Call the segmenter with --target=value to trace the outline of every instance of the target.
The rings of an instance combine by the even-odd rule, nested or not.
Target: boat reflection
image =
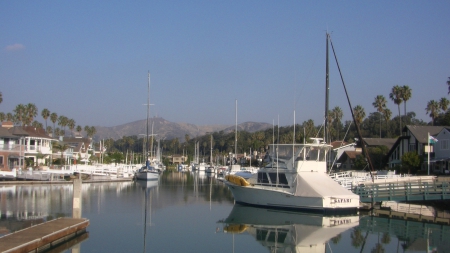
[[[148,222],[150,227],[152,225],[151,220],[152,208],[152,193],[155,188],[156,190],[159,183],[159,180],[149,180],[151,181],[143,180],[137,180],[136,183],[138,185],[143,189],[145,193],[144,196],[144,211],[143,209],[144,215],[144,221],[143,242],[143,252],[146,252],[147,234],[147,224]]]
[[[359,225],[359,215],[347,216],[328,216],[306,213],[292,212],[235,205],[229,216],[224,221],[225,225],[223,229],[225,233],[247,233],[251,235],[271,252],[325,252],[327,242],[332,238],[350,229]]]

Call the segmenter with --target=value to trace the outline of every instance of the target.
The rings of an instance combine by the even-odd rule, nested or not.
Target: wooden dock
[[[27,228],[4,236],[0,238],[0,252],[38,252],[58,246],[78,236],[86,233],[86,229],[89,225],[89,220],[83,218],[79,219],[69,218],[60,218]]]

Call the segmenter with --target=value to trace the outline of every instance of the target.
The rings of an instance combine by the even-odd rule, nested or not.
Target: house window
[[[440,142],[441,144],[440,148],[443,150],[445,150],[449,149],[448,142],[448,141],[446,138],[445,140],[441,140]]]
[[[409,146],[409,151],[408,149],[409,152],[416,151],[415,147],[415,143],[410,143]]]
[[[3,168],[3,158],[5,157],[1,156],[0,157],[0,168]]]

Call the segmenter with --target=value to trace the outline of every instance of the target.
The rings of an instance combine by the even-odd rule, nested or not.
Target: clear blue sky
[[[431,118],[425,114],[426,102],[448,96],[446,82],[450,76],[450,1],[276,1],[257,0],[253,1],[0,1],[0,90],[3,95],[0,111],[9,113],[19,104],[35,103],[40,112],[44,108],[75,120],[77,125],[114,126],[146,118],[147,84],[147,71],[151,73],[150,101],[153,105],[150,113],[174,122],[185,122],[199,125],[216,124],[235,124],[235,100],[238,100],[238,123],[249,121],[276,123],[279,116],[281,126],[294,123],[293,112],[295,107],[297,124],[312,118],[317,126],[322,123],[324,112],[325,69],[325,31],[330,31],[344,77],[353,105],[363,105],[367,115],[376,110],[371,105],[377,95],[384,95],[395,117],[398,109],[388,97],[393,85],[409,85],[412,89],[412,97],[407,104],[407,111],[415,111],[418,118],[428,122]],[[330,109],[338,105],[344,110],[344,119],[350,119],[350,114],[335,63],[331,61],[330,96]],[[36,119],[44,122],[40,116]]]

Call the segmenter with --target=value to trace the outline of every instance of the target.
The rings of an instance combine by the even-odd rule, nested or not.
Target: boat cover
[[[321,173],[313,172],[309,173],[305,172],[296,175],[294,182],[295,188],[294,196],[316,197],[320,197],[355,198],[359,198],[359,196],[346,189],[340,185],[335,181],[325,174]]]

